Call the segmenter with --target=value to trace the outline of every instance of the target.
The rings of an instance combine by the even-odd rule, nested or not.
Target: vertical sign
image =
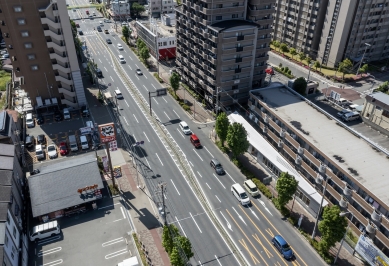
[[[114,125],[114,123],[106,123],[108,124],[103,124],[98,126],[100,138],[101,142],[104,143],[110,142],[116,140],[116,135]]]

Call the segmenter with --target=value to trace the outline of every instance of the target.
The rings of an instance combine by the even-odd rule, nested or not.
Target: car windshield
[[[245,199],[248,198],[247,194],[245,193],[241,193],[240,196],[241,199]]]
[[[194,140],[194,143],[199,143],[199,140]]]
[[[42,151],[41,150],[37,150],[36,153],[38,155],[42,154]]]
[[[189,127],[187,126],[183,126],[184,131],[185,130],[189,130]]]
[[[249,189],[253,192],[256,192],[257,190],[257,188],[255,187],[253,187]]]
[[[67,149],[66,146],[61,146],[60,149],[62,150],[66,150]]]
[[[48,146],[48,151],[55,151],[55,147],[53,146]]]
[[[290,250],[290,246],[286,243],[287,244],[282,245],[282,249],[285,251],[286,251]]]
[[[34,120],[30,119],[25,120],[28,122],[26,123],[30,123],[33,122],[33,121]]]

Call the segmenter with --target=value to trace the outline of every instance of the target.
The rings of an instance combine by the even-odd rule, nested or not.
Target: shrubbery
[[[154,73],[154,77],[161,83],[163,83],[163,79],[159,77],[160,76],[156,73]]]

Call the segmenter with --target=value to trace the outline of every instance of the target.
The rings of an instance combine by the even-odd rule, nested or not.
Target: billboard
[[[369,265],[376,266],[389,266],[389,259],[384,255],[382,251],[375,246],[371,239],[363,235],[362,234],[359,238],[359,239],[355,248],[355,251],[365,259],[369,264]]]
[[[114,125],[114,123],[108,123],[106,124],[98,125],[99,132],[101,143],[105,143],[110,142],[116,140],[116,135]]]

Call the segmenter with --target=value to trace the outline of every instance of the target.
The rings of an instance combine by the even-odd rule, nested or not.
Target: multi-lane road
[[[103,29],[109,28],[109,34],[93,30],[104,19],[77,19],[81,30],[85,33],[79,38],[86,43],[89,59],[94,61],[103,72],[103,78],[99,79],[99,83],[104,91],[110,91],[114,96],[114,90],[119,89],[125,98],[118,101],[120,109],[116,114],[122,127],[121,135],[129,144],[143,140],[145,144],[135,148],[139,169],[143,174],[148,190],[153,194],[157,204],[161,204],[161,196],[158,184],[164,182],[167,187],[165,198],[168,222],[173,223],[190,239],[195,255],[191,260],[192,265],[239,265],[235,255],[225,242],[197,198],[198,196],[180,170],[177,160],[165,146],[162,135],[149,121],[148,116],[139,105],[139,101],[122,81],[129,80],[144,98],[148,100],[148,93],[161,88],[159,84],[132,52],[112,29],[112,23],[104,23]],[[322,261],[306,242],[282,218],[266,198],[251,199],[252,203],[248,208],[241,206],[231,194],[231,185],[235,183],[243,183],[244,177],[240,172],[216,147],[170,96],[162,96],[151,100],[153,110],[175,144],[183,153],[209,202],[214,213],[249,265],[323,265]],[[282,234],[296,253],[296,260],[286,261],[271,243],[272,236]],[[178,128],[179,121],[186,121],[194,133],[200,138],[203,148],[195,149],[189,141],[189,136],[184,135]],[[223,165],[227,174],[219,177],[209,165],[211,158],[217,158]],[[78,15],[86,13],[81,9],[76,12],[70,11],[72,19],[76,19]],[[124,55],[126,63],[118,65],[118,55]],[[118,66],[126,73],[126,78],[118,74]],[[143,75],[137,75],[135,69],[142,69]],[[121,43],[124,50],[118,50],[117,44]],[[108,38],[112,40],[112,45],[104,42]]]

